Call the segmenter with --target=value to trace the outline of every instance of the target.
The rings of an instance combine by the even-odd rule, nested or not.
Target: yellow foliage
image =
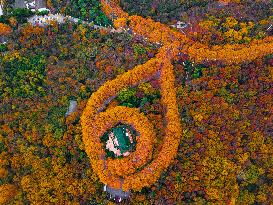
[[[115,20],[114,19],[114,24],[115,28],[125,28],[126,26],[127,19],[125,18],[119,18]]]
[[[4,204],[11,200],[12,198],[16,196],[17,192],[17,188],[14,185],[10,184],[4,184],[0,186],[0,194],[1,192],[0,199],[0,204]]]
[[[203,21],[199,23],[199,27],[200,26],[205,29],[208,30],[212,29],[215,25],[213,21],[209,20],[205,20],[207,21]]]
[[[260,191],[256,197],[257,201],[261,203],[265,203],[267,201],[267,197],[265,193],[261,192]]]
[[[143,91],[145,95],[147,95],[151,94],[155,91],[150,83],[142,83],[139,85],[139,89]]]
[[[232,28],[239,23],[238,22],[234,17],[227,17],[226,20],[226,22],[222,24],[224,27],[228,28]]]
[[[265,25],[269,24],[269,20],[265,19],[261,20],[259,22],[260,25]]]
[[[8,175],[8,170],[0,167],[0,178],[6,178]]]
[[[86,151],[91,161],[92,166],[102,182],[107,184],[112,187],[117,188],[121,186],[121,176],[124,180],[122,189],[127,190],[131,189],[138,190],[145,186],[149,186],[157,180],[163,170],[168,166],[175,155],[179,144],[181,130],[180,126],[180,122],[176,100],[176,95],[174,87],[174,80],[173,67],[169,60],[175,56],[178,51],[170,47],[163,47],[157,55],[155,59],[150,60],[144,64],[136,67],[132,70],[120,75],[115,79],[107,82],[94,93],[92,95],[89,100],[81,118],[81,122],[83,130],[83,140]],[[148,79],[158,71],[162,66],[160,79],[162,95],[162,104],[167,107],[166,119],[167,119],[166,135],[161,152],[150,164],[140,171],[136,173],[136,168],[145,164],[151,157],[153,142],[155,138],[155,132],[152,126],[144,115],[139,113],[139,110],[130,108],[117,106],[108,108],[106,111],[98,113],[104,105],[105,101],[113,96],[117,95],[119,91],[127,86],[135,85],[141,82],[145,79]],[[104,164],[104,159],[105,154],[102,145],[99,140],[106,130],[107,130],[119,122],[127,123],[131,125],[140,133],[140,137],[137,141],[136,151],[126,158],[111,160],[113,159],[107,159]],[[152,88],[150,84],[144,83],[139,86],[146,92],[151,92]]]
[[[18,22],[17,21],[15,17],[10,17],[9,20],[10,26],[11,24],[14,28],[16,26]]]
[[[6,24],[2,23],[0,23],[0,35],[7,35],[12,31],[11,27]]]
[[[239,157],[239,160],[241,164],[245,163],[248,158],[249,158],[249,154],[247,152],[243,154]]]
[[[159,42],[163,44],[156,57],[141,65],[137,66],[133,69],[125,73],[119,75],[114,79],[107,82],[102,86],[91,96],[81,117],[81,122],[83,134],[83,141],[94,171],[99,177],[101,181],[114,188],[120,188],[122,185],[122,190],[140,190],[145,186],[150,186],[159,178],[162,171],[166,169],[173,159],[178,148],[180,138],[181,128],[179,114],[176,99],[176,92],[174,88],[174,80],[173,67],[170,60],[175,59],[179,52],[184,52],[189,54],[191,61],[200,62],[205,59],[210,60],[220,60],[227,64],[238,64],[242,62],[246,59],[252,60],[256,58],[272,52],[273,43],[270,37],[266,38],[261,41],[252,41],[248,48],[240,45],[233,45],[215,46],[211,48],[200,43],[195,42],[179,32],[175,31],[167,26],[154,21],[150,18],[145,18],[138,16],[130,16],[119,7],[117,2],[111,1],[101,0],[104,12],[111,18],[117,18],[114,23],[117,28],[128,26],[134,32],[147,38],[153,42]],[[119,91],[127,87],[137,85],[141,82],[148,80],[160,70],[161,97],[162,103],[166,110],[165,116],[167,121],[164,141],[160,152],[154,160],[140,171],[136,172],[136,168],[146,163],[149,158],[149,154],[152,149],[152,139],[155,133],[152,127],[144,115],[140,114],[138,109],[130,109],[125,107],[111,106],[104,112],[99,112],[106,107],[106,103],[111,99],[117,95]],[[140,134],[136,154],[133,154],[127,158],[103,161],[105,154],[102,145],[99,140],[106,130],[113,126],[118,122],[124,122],[133,125]],[[239,32],[233,29],[239,22],[232,17],[228,17],[223,25],[229,29],[225,36],[235,39],[233,41],[241,41],[243,37],[253,26],[250,21],[248,25],[242,24],[242,28]],[[234,175],[236,166],[227,159],[215,156],[216,164],[213,165],[214,173],[209,177],[214,178],[218,172],[223,177],[230,174]],[[209,188],[208,191],[209,198],[217,200],[223,198],[223,192],[220,187],[215,186],[215,188]],[[230,186],[231,190],[235,191],[234,196],[238,196],[238,190],[233,180]],[[202,163],[207,166],[204,171],[212,169],[210,162],[211,159],[207,159]],[[199,122],[204,118],[202,114],[197,114],[194,119]],[[143,83],[140,87],[146,92],[150,92],[149,87]],[[212,22],[203,22],[203,26],[208,28],[212,26]],[[211,82],[212,88],[216,87],[219,82]],[[223,148],[222,144],[218,143],[216,147]],[[208,150],[213,154],[217,154],[212,150]],[[211,179],[206,179],[208,184]],[[213,133],[216,139],[217,133]],[[139,161],[135,160],[138,155]],[[210,144],[214,143],[212,138]]]

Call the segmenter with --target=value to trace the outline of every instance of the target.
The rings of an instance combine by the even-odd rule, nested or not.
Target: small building
[[[106,149],[107,149],[112,152],[117,156],[128,156],[132,150],[135,144],[134,136],[133,131],[129,126],[125,125],[118,125],[110,130],[106,135],[105,139],[107,139],[106,145]]]
[[[188,23],[179,21],[174,25],[171,26],[179,29],[181,29],[186,28],[188,25]]]
[[[118,125],[112,128],[107,132],[101,138],[103,142],[106,142],[106,153],[109,152],[114,153],[114,155],[115,156],[111,155],[109,156],[115,157],[128,156],[131,152],[135,150],[137,132],[130,126],[125,124],[118,124]],[[103,190],[109,194],[110,199],[114,199],[116,203],[118,203],[130,197],[130,191],[126,192],[123,191],[121,186],[119,189],[117,189],[109,187],[106,183]]]
[[[50,12],[50,10],[46,8],[40,8],[39,7],[38,12]]]
[[[24,0],[26,7],[26,8],[31,9],[33,11],[34,10],[35,12],[35,1],[27,3],[29,2],[25,1]]]

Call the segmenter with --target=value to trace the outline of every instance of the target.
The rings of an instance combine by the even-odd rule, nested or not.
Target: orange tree
[[[153,42],[159,42],[165,45],[171,45],[175,41],[179,41],[180,53],[187,53],[192,61],[194,61],[198,63],[204,61],[220,61],[227,65],[235,64],[239,64],[247,60],[253,60],[260,57],[264,56],[273,52],[273,42],[272,37],[267,37],[261,40],[254,40],[248,45],[233,44],[233,45],[228,44],[220,46],[214,46],[210,47],[198,42],[192,40],[182,33],[174,30],[170,28],[170,27],[159,22],[156,22],[150,18],[144,18],[140,16],[130,16],[120,8],[117,1],[109,1],[101,0],[103,7],[104,12],[111,17],[119,17],[114,20],[115,27],[119,28],[122,27],[131,29],[135,33],[142,36],[147,38]]]
[[[18,195],[12,199],[11,203],[22,204],[28,201],[32,204],[47,203],[61,204],[70,203],[86,203],[94,199],[98,205],[103,199],[99,179],[90,167],[90,162],[84,151],[84,147],[81,138],[81,127],[78,121],[87,99],[90,97],[92,90],[96,90],[108,79],[113,79],[117,74],[146,61],[138,58],[129,58],[134,55],[133,46],[135,42],[139,43],[143,41],[134,37],[130,39],[128,34],[115,34],[107,32],[103,38],[99,30],[89,30],[83,39],[84,32],[80,33],[80,39],[71,37],[74,29],[61,31],[62,25],[57,25],[59,31],[52,31],[51,27],[45,29],[40,35],[38,30],[28,26],[22,28],[20,32],[12,33],[13,40],[23,37],[22,41],[10,41],[10,45],[18,44],[22,50],[9,50],[2,58],[3,63],[11,62],[13,67],[17,64],[12,61],[22,59],[33,54],[40,53],[46,61],[46,76],[45,81],[46,89],[46,96],[35,95],[25,98],[19,96],[11,97],[5,93],[0,101],[1,112],[0,139],[0,184],[14,184],[18,191]],[[65,112],[70,99],[78,101],[77,111],[65,118]],[[96,67],[95,63],[100,63],[113,68],[112,76],[105,76],[104,70],[100,70],[104,66]],[[38,45],[27,48],[23,47],[30,44],[38,35],[42,42]],[[45,53],[51,48],[56,48],[57,52],[49,56]],[[63,64],[56,65],[55,61],[65,60]],[[60,34],[63,38],[61,42],[57,44]],[[4,72],[2,81],[8,80]],[[35,32],[31,39],[30,32]],[[7,186],[3,186],[3,189],[9,190]],[[122,49],[126,49],[125,57]],[[37,155],[37,150],[43,153]],[[69,55],[70,59],[64,60]],[[16,124],[19,119],[21,124]],[[15,133],[19,138],[14,138]],[[39,114],[39,120],[35,117]],[[10,199],[13,195],[7,195]],[[71,53],[77,55],[72,57]],[[118,70],[122,66],[126,67]],[[26,109],[21,109],[24,105]],[[93,48],[87,50],[84,48]],[[92,199],[89,198],[92,193]]]
[[[7,35],[12,31],[11,27],[6,24],[2,23],[0,23],[0,35]]]
[[[94,93],[92,95],[89,100],[81,118],[81,122],[83,130],[83,140],[85,144],[87,153],[91,160],[93,169],[99,176],[101,181],[115,188],[141,190],[144,186],[148,186],[156,181],[163,170],[167,168],[171,161],[174,157],[179,143],[181,130],[174,87],[174,76],[170,59],[177,53],[176,49],[166,47],[162,47],[156,57],[150,60],[145,64],[138,66],[124,74],[120,75],[115,79],[107,82]],[[116,96],[121,89],[130,86],[135,86],[141,82],[146,81],[159,72],[160,72],[160,81],[162,93],[162,102],[165,106],[167,123],[165,140],[160,153],[151,163],[147,163],[149,158],[147,154],[152,149],[151,141],[155,134],[152,127],[148,122],[145,117],[136,110],[132,112],[129,108],[122,106],[111,108],[103,112],[100,112],[110,100]],[[123,122],[131,124],[134,128],[140,132],[136,153],[132,154],[128,159],[118,160],[118,162],[106,162],[107,166],[104,163],[105,154],[98,138],[103,135],[105,131],[119,122]],[[146,164],[147,164],[141,171],[136,170]],[[116,168],[118,164],[123,164],[122,168]],[[142,151],[142,156],[139,156]]]
[[[93,160],[92,167],[99,176],[101,181],[115,188],[121,188],[126,191],[131,189],[135,190],[139,190],[156,182],[163,170],[165,170],[174,158],[179,145],[180,137],[182,132],[178,112],[174,83],[174,78],[172,60],[176,59],[181,53],[187,53],[190,59],[198,63],[209,61],[219,61],[227,65],[239,64],[247,60],[253,60],[268,54],[272,53],[273,44],[272,37],[268,37],[262,40],[254,40],[247,46],[237,45],[239,44],[232,45],[214,46],[210,47],[198,42],[196,42],[179,32],[173,30],[167,26],[154,21],[150,18],[145,18],[138,16],[130,16],[118,6],[119,1],[110,1],[101,0],[103,10],[110,18],[115,19],[114,24],[116,28],[123,29],[131,29],[133,33],[147,38],[151,41],[163,44],[158,54],[146,63],[135,68],[119,76],[115,79],[107,82],[92,95],[89,100],[81,118],[81,122],[83,131],[83,141],[85,145],[88,156]],[[140,83],[150,80],[154,75],[159,73],[162,96],[161,100],[165,108],[165,115],[166,121],[165,130],[165,137],[159,155],[139,170],[138,167],[129,164],[119,175],[113,167],[105,166],[104,160],[105,154],[97,138],[100,137],[97,133],[101,135],[109,126],[103,126],[103,118],[98,116],[113,116],[108,114],[115,111],[114,108],[102,112],[108,103],[117,95],[119,91],[129,86],[135,86]],[[112,126],[118,122],[123,122],[124,115],[114,115]],[[148,135],[146,136],[140,136],[140,144],[144,141]],[[126,112],[128,108],[124,107],[117,107],[121,111],[122,109]],[[90,149],[94,145],[99,147]],[[134,117],[131,118],[130,121],[134,121]],[[140,113],[134,116],[141,116]],[[144,126],[149,124],[144,123]]]
[[[0,186],[0,194],[1,192],[0,199],[0,203],[3,204],[4,204],[10,201],[17,193],[17,189],[14,185],[10,184],[4,184]]]

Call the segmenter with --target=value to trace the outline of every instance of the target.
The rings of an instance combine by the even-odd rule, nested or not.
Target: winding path
[[[163,44],[155,58],[151,59],[144,64],[136,67],[110,81],[108,81],[91,96],[81,117],[81,122],[83,133],[83,141],[93,169],[98,175],[102,182],[112,188],[118,189],[120,188],[126,191],[133,189],[137,191],[156,182],[160,175],[169,165],[175,157],[179,144],[182,131],[176,99],[176,94],[174,84],[175,78],[173,72],[172,60],[179,57],[180,53],[187,53],[192,61],[198,62],[209,61],[221,61],[224,65],[239,64],[247,60],[251,61],[262,56],[273,53],[273,37],[268,37],[262,40],[254,40],[248,45],[231,45],[215,46],[209,47],[194,41],[183,34],[170,28],[166,25],[154,21],[150,18],[144,18],[140,16],[131,16],[120,8],[118,1],[101,0],[103,10],[106,15],[114,20],[115,28],[119,28],[123,29],[130,28],[134,34],[140,35],[154,43],[159,42]],[[119,91],[127,87],[139,85],[139,83],[148,81],[158,73],[160,74],[159,79],[162,96],[161,101],[166,110],[165,115],[166,120],[165,135],[163,145],[159,155],[150,161],[146,159],[140,166],[135,165],[132,159],[128,160],[124,159],[117,159],[111,162],[116,166],[105,166],[105,153],[99,139],[104,132],[116,123],[120,122],[129,123],[135,128],[138,124],[138,119],[131,119],[125,114],[132,111],[126,107],[118,106],[117,108],[107,109],[101,112],[111,100],[117,95]],[[149,139],[149,135],[141,134],[139,143],[144,143],[145,139]],[[104,119],[113,119],[113,123],[104,124]],[[143,123],[143,127],[139,126],[141,130],[149,126],[148,123]],[[141,113],[138,110],[138,116],[141,117]],[[149,152],[143,148],[144,153]],[[136,170],[131,170],[133,166]],[[154,132],[153,128],[149,129]]]
[[[140,16],[129,16],[129,14],[122,10],[119,4],[119,0],[110,1],[108,0],[101,0],[103,7],[103,11],[111,18],[116,22],[116,27],[125,26],[127,23],[132,30],[132,31],[149,39],[150,41],[155,42],[160,41],[163,45],[176,46],[183,53],[187,53],[192,61],[194,61],[198,63],[204,61],[220,61],[226,65],[236,64],[240,64],[246,60],[251,61],[257,58],[273,53],[273,37],[271,36],[265,38],[261,40],[254,40],[247,45],[233,44],[232,45],[228,44],[219,46],[214,46],[210,47],[198,42],[192,40],[182,33],[174,30],[170,28],[170,27],[159,22],[155,22],[150,18],[144,18]],[[174,45],[174,41],[178,41],[178,44]]]
[[[232,45],[214,46],[210,47],[194,41],[190,39],[185,35],[149,18],[144,18],[140,16],[131,16],[120,8],[119,1],[101,0],[103,6],[103,10],[106,15],[114,20],[115,26],[118,30],[112,30],[112,32],[120,32],[120,28],[124,28],[129,27],[134,33],[142,36],[148,39],[152,42],[159,42],[163,45],[156,56],[145,63],[134,68],[112,80],[108,81],[91,96],[81,117],[81,122],[83,134],[83,141],[93,169],[97,174],[102,182],[107,185],[109,190],[121,189],[125,191],[134,190],[141,190],[144,186],[149,186],[157,181],[163,171],[167,168],[174,158],[176,154],[180,140],[182,129],[179,118],[174,81],[173,67],[171,61],[176,58],[182,53],[187,53],[192,61],[198,62],[209,61],[221,61],[224,65],[239,64],[246,61],[251,61],[257,58],[273,53],[273,37],[267,37],[262,40],[254,40],[248,45]],[[118,93],[121,89],[131,86],[135,86],[142,82],[148,81],[159,73],[159,79],[162,95],[161,101],[165,108],[166,127],[165,136],[162,148],[159,155],[155,158],[151,160],[144,158],[141,162],[142,167],[136,166],[136,162],[143,156],[133,155],[129,155],[134,159],[128,157],[112,161],[115,165],[122,164],[121,166],[110,166],[105,157],[105,153],[100,142],[100,135],[108,129],[112,124],[103,123],[107,116],[112,118],[113,124],[119,121],[131,124],[134,127],[138,127],[143,133],[139,139],[136,154],[144,149],[144,153],[149,154],[149,149],[145,150],[145,145],[149,144],[151,137],[155,134],[154,129],[150,127],[148,122],[145,122],[140,125],[139,118],[147,119],[138,110],[120,106],[101,112],[106,106]],[[118,175],[118,171],[122,171],[122,175]],[[132,117],[128,113],[136,116]]]

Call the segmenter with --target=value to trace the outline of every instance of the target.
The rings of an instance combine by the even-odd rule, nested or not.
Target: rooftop
[[[127,156],[130,154],[130,150],[133,146],[135,144],[134,142],[132,130],[126,125],[118,125],[110,130],[110,131],[106,133],[107,136],[106,149],[113,152],[117,156]]]

